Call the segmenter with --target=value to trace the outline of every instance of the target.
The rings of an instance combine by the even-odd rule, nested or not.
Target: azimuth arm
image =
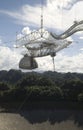
[[[79,31],[83,31],[83,20],[79,22],[74,22],[74,24],[68,29],[63,33],[59,35],[53,34],[55,33],[50,33],[52,37],[53,37],[58,40],[63,39],[65,39],[75,33]]]

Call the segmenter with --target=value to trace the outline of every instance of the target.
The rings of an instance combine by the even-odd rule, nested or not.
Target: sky
[[[74,22],[75,21],[79,21],[83,20],[83,0],[14,0],[0,0],[0,70],[2,70],[19,69],[18,65],[20,60],[23,56],[22,53],[23,49],[20,50],[13,47],[16,42],[16,35],[20,36],[24,34],[24,35],[34,30],[36,30],[40,28],[41,22],[40,18],[41,12],[41,5],[42,1],[43,1],[43,25],[45,29],[54,33],[59,34],[67,30]],[[55,70],[58,72],[74,72],[83,73],[83,32],[78,32],[71,36],[70,38],[73,42],[72,43],[69,47],[62,50],[58,52],[55,58]],[[40,58],[36,58],[37,62],[38,62],[39,68],[34,70],[37,71],[44,71],[53,70],[53,66],[51,57],[49,56],[48,56]]]

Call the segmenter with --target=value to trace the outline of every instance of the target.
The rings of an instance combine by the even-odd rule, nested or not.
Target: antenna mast
[[[43,37],[43,0],[41,0],[41,37]]]

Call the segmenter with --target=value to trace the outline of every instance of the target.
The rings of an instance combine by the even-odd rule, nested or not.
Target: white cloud
[[[0,38],[0,43],[1,45],[2,41]]]
[[[22,34],[25,35],[31,33],[31,31],[29,27],[24,27],[22,31]]]
[[[52,6],[56,5],[56,8],[65,9],[71,9],[73,5],[77,3],[78,2],[83,1],[83,0],[47,0],[47,4],[49,5],[50,4],[54,5]]]
[[[19,39],[23,37],[24,36],[21,32],[20,34],[17,34],[16,39]]]
[[[59,72],[78,72],[83,73],[83,52],[82,54],[80,53],[77,55],[71,56],[73,57],[69,56],[65,55],[65,54],[60,53],[56,55],[58,56],[55,57],[55,70]],[[39,58],[37,60],[39,64],[39,69],[46,71],[47,70],[53,70],[53,66],[51,57],[47,56],[49,57]],[[79,65],[78,63],[79,60]]]
[[[80,51],[83,51],[83,48],[81,48]]]
[[[83,36],[78,37],[81,39],[83,39]]]
[[[0,36],[0,46],[2,44],[2,40]]]
[[[55,58],[55,70],[59,72],[78,72],[83,73],[83,53],[80,53],[76,55],[70,56],[69,56],[64,53],[61,52],[56,54],[58,55]],[[22,55],[20,55],[20,50],[16,50],[8,48],[9,47],[4,47],[0,46],[0,70],[18,69],[19,69],[18,65],[20,60],[22,57]],[[53,70],[52,58],[49,56],[45,56],[47,57],[37,58],[36,59],[38,63],[39,67],[37,70],[36,68],[36,71],[40,71]],[[79,65],[78,63],[79,61]]]
[[[11,49],[9,48],[4,46],[0,46],[0,70],[7,70],[12,69],[10,68],[17,69],[18,68],[18,64],[21,57],[23,57],[17,52],[13,50],[15,49]]]
[[[44,27],[56,29],[56,28],[59,29],[63,29],[63,30],[67,28],[72,24],[74,20],[82,20],[83,18],[82,10],[83,8],[83,0],[79,0],[81,2],[78,2],[78,0],[64,0],[65,1],[61,0],[49,0],[48,2],[47,0],[47,4],[48,5],[44,6]],[[10,16],[11,17],[17,20],[18,22],[19,23],[25,26],[33,26],[37,28],[38,27],[40,27],[41,23],[40,25],[40,20],[41,10],[40,6],[36,5],[37,6],[24,5],[20,10],[14,11],[13,12],[5,10],[0,10],[0,13],[3,13]],[[64,4],[66,8],[70,6],[68,5],[72,5],[73,6],[70,10],[66,10],[65,8],[65,10],[61,8],[58,8],[58,6],[63,6],[64,8]]]

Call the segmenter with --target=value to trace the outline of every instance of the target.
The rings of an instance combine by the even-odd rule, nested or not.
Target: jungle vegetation
[[[25,100],[25,98],[27,103],[36,102],[50,102],[48,103],[55,102],[59,102],[63,104],[65,102],[67,102],[67,105],[70,101],[71,102],[75,103],[73,102],[80,103],[82,107],[83,105],[83,74],[79,73],[60,73],[49,71],[41,73],[33,72],[27,72],[25,73],[20,70],[14,70],[12,69],[8,71],[0,71],[0,103],[6,102],[10,103],[11,102],[21,102]]]

